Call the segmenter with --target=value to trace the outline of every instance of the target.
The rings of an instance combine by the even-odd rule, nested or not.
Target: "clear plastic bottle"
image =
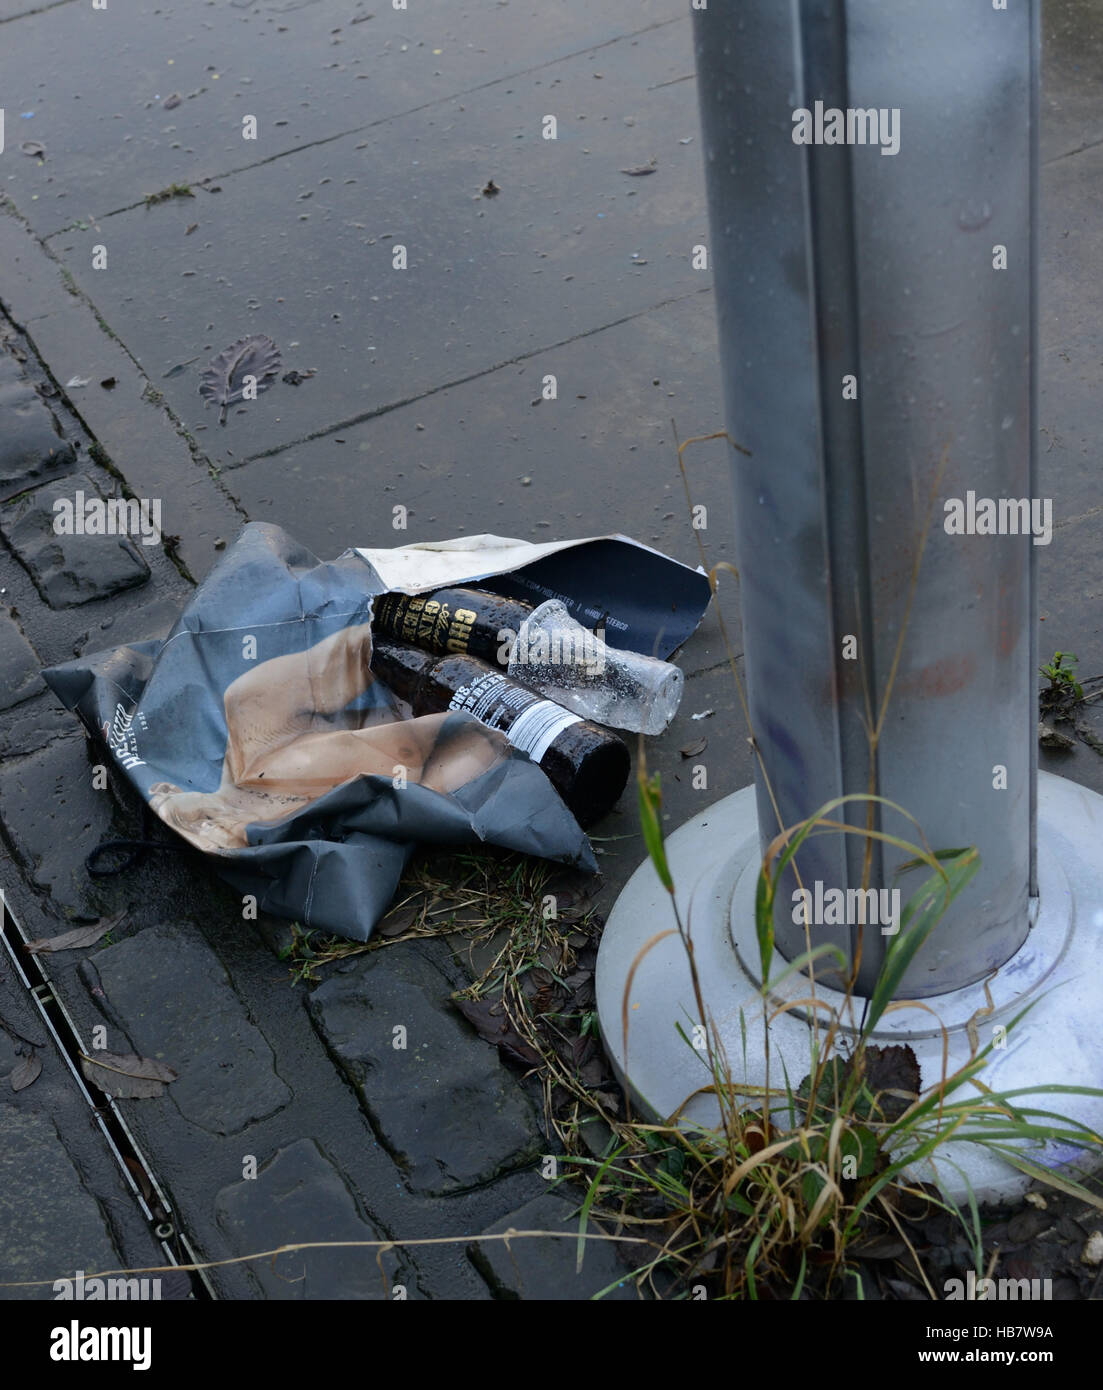
[[[510,676],[587,719],[616,728],[653,735],[662,733],[675,715],[684,691],[684,675],[677,666],[645,655],[608,647],[601,637],[579,624],[559,600],[549,600],[533,610],[521,625],[507,668]]]

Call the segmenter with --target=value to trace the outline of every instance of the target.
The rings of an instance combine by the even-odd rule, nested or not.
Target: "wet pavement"
[[[541,1157],[555,1151],[534,1098],[447,1002],[471,976],[444,941],[411,943],[323,971],[317,987],[290,989],[278,924],[242,921],[241,902],[190,851],[158,854],[119,879],[89,880],[83,859],[103,839],[135,833],[136,808],[94,785],[84,738],[35,673],[74,654],[162,633],[246,519],[278,522],[323,558],[346,549],[488,531],[539,541],[617,530],[697,563],[673,440],[722,427],[711,275],[691,262],[707,228],[689,21],[682,0],[603,0],[602,5],[421,0],[399,13],[383,0],[110,6],[0,0],[0,81],[7,145],[0,157],[0,535],[0,821],[3,886],[27,937],[49,936],[105,914],[128,913],[110,941],[36,961],[83,1048],[105,1027],[110,1050],[165,1057],[181,1075],[163,1098],[117,1102],[132,1157],[157,1183],[175,1258],[223,1259],[297,1240],[458,1238],[384,1257],[384,1275],[414,1298],[585,1297],[618,1281],[608,1250],[575,1273],[573,1243],[548,1240],[514,1261],[480,1234],[556,1219]],[[1054,498],[1054,544],[1040,552],[1042,651],[1075,649],[1083,676],[1103,672],[1101,516],[1094,423],[1101,377],[1102,51],[1083,0],[1047,5],[1043,154],[1041,493]],[[163,1248],[59,1050],[43,1037],[41,1077],[10,1096],[3,1080],[20,1056],[0,1032],[1,1279],[59,1278],[109,1262],[149,1263]],[[681,714],[647,757],[662,774],[669,828],[751,780],[750,754],[713,612],[681,656],[689,680]],[[373,1256],[313,1253],[212,1270],[198,1293],[234,1298],[390,1297]],[[77,489],[161,499],[168,546],[56,544],[46,525],[53,496]],[[271,334],[288,368],[317,373],[230,411],[225,428],[198,394],[198,373],[214,353],[251,331]],[[687,455],[708,563],[731,562],[729,451],[713,441]],[[631,789],[599,827],[604,908],[643,856]],[[0,1018],[21,1034],[44,1028],[6,956],[0,954]],[[1103,761],[1083,745],[1041,763],[1103,791]],[[411,1031],[405,1054],[379,1044],[395,1017]],[[738,645],[735,583],[723,577],[724,607]],[[46,1173],[37,1195],[25,1188],[28,1161]],[[408,532],[391,529],[394,505],[408,508]],[[708,746],[687,760],[679,750],[704,736]],[[557,400],[541,398],[546,375],[556,376]]]

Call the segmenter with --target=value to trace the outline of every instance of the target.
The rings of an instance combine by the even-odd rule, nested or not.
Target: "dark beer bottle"
[[[374,601],[371,620],[373,630],[379,637],[409,644],[437,654],[467,654],[504,668],[508,665],[510,647],[522,624],[533,610],[532,604],[465,587],[450,587],[419,595],[390,592],[378,596]]]
[[[630,768],[629,750],[620,738],[518,684],[487,663],[469,655],[440,656],[377,638],[373,640],[371,667],[376,676],[411,707],[415,716],[448,710],[467,710],[486,726],[501,731],[511,743],[540,765],[580,824],[588,825],[610,809],[624,789]]]

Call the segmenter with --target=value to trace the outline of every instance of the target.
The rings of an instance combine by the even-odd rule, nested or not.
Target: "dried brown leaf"
[[[376,929],[382,937],[389,938],[399,936],[411,928],[417,920],[420,914],[420,906],[409,905],[399,908],[386,916]]]
[[[80,1053],[81,1068],[85,1078],[114,1098],[136,1099],[157,1097],[163,1092],[164,1084],[176,1079],[177,1073],[169,1066],[155,1060],[131,1054],[117,1054],[100,1051],[95,1058]]]
[[[10,1073],[9,1078],[12,1090],[17,1092],[29,1086],[37,1079],[42,1069],[42,1064],[37,1052],[33,1051],[21,1058]]]
[[[36,939],[26,943],[25,950],[30,954],[53,953],[81,948],[93,945],[123,920],[126,914],[119,914],[109,919],[102,919],[97,923],[77,928],[55,937]]]

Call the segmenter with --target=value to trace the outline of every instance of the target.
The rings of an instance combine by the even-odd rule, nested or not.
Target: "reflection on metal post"
[[[957,0],[805,0],[791,5],[718,7],[697,13],[696,38],[727,426],[752,455],[733,466],[748,688],[754,733],[787,827],[835,796],[875,790],[914,814],[935,849],[976,844],[983,868],[940,925],[905,981],[904,994],[923,997],[975,981],[1012,956],[1027,936],[1033,768],[1032,536],[947,535],[946,498],[1033,498],[1034,407],[1031,376],[1035,307],[1032,201],[1037,150],[1035,16]],[[825,835],[801,850],[802,880],[859,887],[866,844],[857,836]],[[825,140],[836,110],[862,144],[795,144],[804,109],[815,140],[818,102]],[[858,988],[868,994],[891,938],[865,931]],[[915,888],[915,875],[892,879],[902,853],[874,853],[872,886]],[[779,913],[777,942],[787,957],[805,949],[805,930]],[[865,710],[878,714],[891,697],[872,768]],[[779,828],[763,786],[757,800],[764,846]],[[860,925],[825,931],[853,958]],[[879,827],[912,839],[908,822],[888,812]],[[864,806],[854,803],[845,819],[864,824]],[[906,623],[900,661],[889,691],[897,642]],[[927,534],[913,595],[913,570]]]

